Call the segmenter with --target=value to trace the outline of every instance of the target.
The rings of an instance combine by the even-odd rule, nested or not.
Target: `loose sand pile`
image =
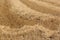
[[[0,40],[60,40],[60,0],[0,0]]]

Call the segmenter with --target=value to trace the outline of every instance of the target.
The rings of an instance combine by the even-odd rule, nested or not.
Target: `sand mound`
[[[60,1],[58,0],[0,0],[0,40],[60,40]]]

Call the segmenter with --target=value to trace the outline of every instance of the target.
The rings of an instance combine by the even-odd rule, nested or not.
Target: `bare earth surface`
[[[60,0],[0,0],[0,40],[60,40]]]

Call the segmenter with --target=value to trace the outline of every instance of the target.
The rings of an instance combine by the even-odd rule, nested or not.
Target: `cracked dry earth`
[[[60,40],[60,0],[0,0],[0,40]]]

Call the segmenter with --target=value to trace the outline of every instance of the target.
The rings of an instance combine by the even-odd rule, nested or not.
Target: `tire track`
[[[28,0],[19,0],[30,8],[39,12],[42,12],[43,13],[51,14],[55,16],[60,16],[60,9],[57,7],[55,6],[54,7],[53,6],[52,7],[47,6],[47,7],[44,7],[45,5],[38,5],[38,4],[36,4],[35,2],[32,2]],[[43,4],[41,0],[41,4]],[[53,8],[55,8],[54,10]],[[47,3],[48,4],[48,3]],[[52,8],[53,7],[53,8]],[[57,10],[56,10],[57,9]]]
[[[59,6],[60,8],[60,0],[37,0],[40,1],[47,2],[52,4],[56,6]]]

